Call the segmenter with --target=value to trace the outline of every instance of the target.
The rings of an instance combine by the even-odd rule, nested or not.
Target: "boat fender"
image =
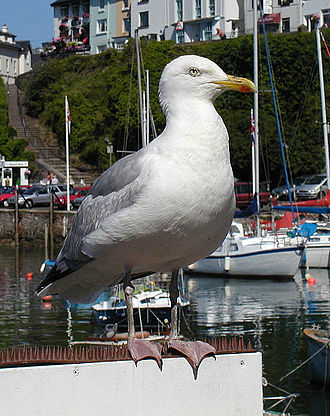
[[[231,270],[230,269],[230,256],[225,256],[225,260],[224,269],[227,271]]]
[[[308,273],[306,273],[305,278],[306,278],[306,282],[310,285],[314,285],[316,283],[316,279],[313,277]]]

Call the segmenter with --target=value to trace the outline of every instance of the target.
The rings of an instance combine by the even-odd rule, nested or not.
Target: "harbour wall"
[[[31,210],[25,209],[21,209],[17,212],[13,209],[0,209],[0,241],[2,244],[13,245],[49,245],[51,250],[53,245],[58,245],[62,244],[72,224],[75,212],[67,211],[51,210],[46,208],[42,209],[35,208]]]

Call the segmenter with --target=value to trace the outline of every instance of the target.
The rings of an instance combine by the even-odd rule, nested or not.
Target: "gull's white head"
[[[237,90],[243,92],[254,92],[254,83],[244,78],[235,77],[227,74],[216,64],[210,60],[206,58],[194,55],[185,55],[177,58],[172,61],[164,68],[159,85],[159,98],[163,109],[166,113],[170,103],[176,100],[181,100],[185,99],[192,100],[203,100],[214,101],[220,94],[226,90]]]

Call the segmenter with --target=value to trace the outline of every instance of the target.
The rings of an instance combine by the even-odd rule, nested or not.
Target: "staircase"
[[[30,118],[26,113],[23,104],[23,92],[19,90],[16,85],[9,85],[7,88],[8,93],[7,97],[8,103],[9,124],[17,131],[17,137],[28,139],[28,150],[34,152],[35,156],[35,162],[43,173],[45,178],[48,171],[53,173],[58,177],[60,182],[66,183],[66,166],[65,155],[56,142],[50,133],[39,124],[39,119]],[[87,185],[91,185],[97,177],[97,173],[93,172],[92,167],[86,165],[86,171],[82,171],[70,166],[70,172],[76,187],[83,183]]]

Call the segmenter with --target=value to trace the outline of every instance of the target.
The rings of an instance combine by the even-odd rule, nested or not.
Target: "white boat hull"
[[[224,256],[214,254],[189,266],[188,269],[191,272],[243,277],[244,276],[267,277],[278,277],[289,278],[294,276],[298,268],[301,256],[301,251],[293,247],[286,248],[277,248],[257,252],[238,255]]]
[[[209,256],[192,264],[187,267],[187,271],[197,273],[212,274],[235,277],[271,277],[290,278],[294,276],[298,268],[301,261],[303,249],[303,240],[290,238],[285,235],[281,236],[245,237],[243,233],[243,228],[241,224],[233,223],[231,228],[231,232],[226,238],[218,249]]]
[[[305,263],[308,267],[321,268],[330,268],[330,243],[325,243],[319,244],[315,242],[307,242],[305,250],[305,256],[306,258]]]

